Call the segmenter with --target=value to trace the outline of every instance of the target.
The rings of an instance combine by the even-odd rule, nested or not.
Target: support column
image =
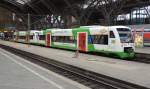
[[[28,23],[27,36],[27,41],[29,47],[30,36],[29,38],[30,34],[30,14],[28,12]]]

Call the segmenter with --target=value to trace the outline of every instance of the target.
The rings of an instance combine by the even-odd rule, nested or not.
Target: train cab
[[[113,26],[111,27],[110,28],[110,36],[109,34],[110,38],[110,44],[111,46],[115,44],[114,50],[119,53],[117,54],[122,58],[130,57],[134,57],[134,53],[135,49],[134,43],[131,30],[129,27],[123,26]],[[116,39],[116,43],[115,40],[111,39],[114,38]],[[114,36],[112,32],[112,30],[114,32]]]
[[[104,53],[111,54],[119,56],[119,57],[124,59],[127,58],[133,58],[134,56],[134,44],[133,39],[131,33],[131,29],[129,27],[123,26],[81,26],[81,28],[87,28],[89,30],[88,43],[89,46],[88,51],[102,52]]]

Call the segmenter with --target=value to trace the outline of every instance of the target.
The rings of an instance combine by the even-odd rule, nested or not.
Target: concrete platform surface
[[[135,48],[135,51],[138,53],[143,53],[150,54],[150,47],[144,47],[142,48]]]
[[[145,86],[150,88],[150,64],[141,63],[130,61],[123,60],[119,59],[104,57],[99,56],[91,55],[80,53],[78,58],[73,58],[75,52],[63,50],[58,49],[48,48],[37,46],[29,45],[31,46],[29,46],[25,44],[11,42],[5,41],[0,41],[0,44],[8,45],[9,46],[20,49],[26,51],[30,52],[46,57],[59,61],[76,66],[82,68],[96,72],[102,74],[109,76],[126,81],[140,85]]]
[[[90,89],[86,87],[73,81],[63,77],[59,75],[45,69],[37,65],[23,59],[2,49],[0,49],[0,89]]]

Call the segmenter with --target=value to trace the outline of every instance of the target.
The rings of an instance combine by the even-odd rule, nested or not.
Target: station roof
[[[80,11],[81,7],[80,9],[81,4],[82,4],[89,1],[94,1],[94,0],[4,0],[0,0],[0,6],[8,9],[14,12],[23,13],[27,13],[42,14],[59,13],[61,13],[65,9],[73,7],[75,9],[79,9]],[[145,6],[150,5],[150,0],[126,0],[125,4],[123,8],[124,11],[127,12],[132,8],[137,7],[141,7]],[[101,0],[102,1],[112,1],[110,0]],[[113,0],[116,1],[121,1],[119,0]],[[95,0],[96,1],[100,1],[99,0]],[[125,0],[120,0],[123,1]]]

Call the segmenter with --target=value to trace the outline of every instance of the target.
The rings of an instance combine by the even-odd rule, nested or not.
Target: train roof
[[[40,30],[30,30],[30,32],[38,32]]]
[[[30,33],[38,32],[42,32],[42,30],[30,30]]]
[[[126,28],[131,29],[129,27],[125,26],[106,26],[96,25],[92,25],[90,26],[80,26],[79,28],[83,28],[83,29],[87,28],[88,29],[93,29],[91,30],[96,29],[103,29],[101,30],[105,29],[108,30],[106,29],[110,27],[111,28]],[[51,31],[55,32],[64,31],[74,30],[78,30],[78,28],[69,29],[65,29],[57,28],[54,28],[50,29],[46,29],[46,31]]]
[[[103,28],[107,27],[116,28],[130,28],[126,26],[119,26],[121,25],[115,26],[106,26],[96,25],[92,25],[90,26],[80,26],[81,29],[82,27],[85,28],[83,27],[90,28]]]
[[[56,32],[65,31],[71,31],[73,29],[51,29],[52,32]]]
[[[80,28],[103,28],[107,26],[95,25],[91,25],[89,26],[80,26]]]
[[[28,31],[17,31],[20,33],[26,33]]]
[[[111,26],[109,27],[116,28],[126,28],[130,29],[130,27],[126,26],[122,26],[118,25],[120,26]]]

